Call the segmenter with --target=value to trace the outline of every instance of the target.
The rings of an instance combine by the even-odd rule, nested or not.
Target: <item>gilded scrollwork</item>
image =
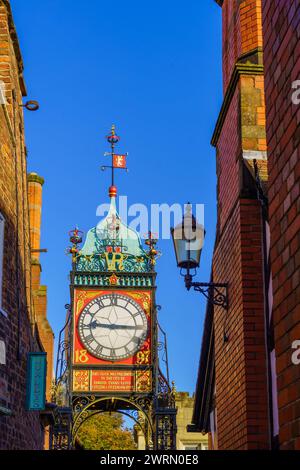
[[[140,350],[136,355],[137,359],[136,360],[136,364],[139,365],[145,365],[149,364],[150,358],[150,350]]]

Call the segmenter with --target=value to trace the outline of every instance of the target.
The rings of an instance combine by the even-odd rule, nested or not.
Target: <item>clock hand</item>
[[[85,329],[93,329],[97,327],[97,322],[95,321],[87,325],[83,325],[82,328]]]
[[[96,322],[92,322],[90,325],[91,328],[95,328],[100,327],[100,328],[117,329],[126,329],[139,330],[144,329],[144,326],[138,326],[122,325],[104,324],[98,323],[95,321]]]
[[[103,324],[100,324],[95,320],[93,321],[89,324],[87,325],[83,325],[82,328],[85,329],[94,329],[99,326],[103,326]],[[107,320],[107,319],[103,317],[99,317],[106,320]],[[108,326],[110,326],[109,324]]]
[[[144,329],[144,326],[138,326],[122,325],[111,325],[112,329],[126,329],[139,330]]]

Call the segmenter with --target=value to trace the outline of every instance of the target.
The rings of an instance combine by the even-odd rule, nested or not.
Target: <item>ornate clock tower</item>
[[[114,151],[115,144],[120,140],[112,126],[111,134],[106,138],[111,145],[111,166],[102,167],[111,169],[112,177],[112,184],[109,189],[110,207],[107,215],[97,226],[89,230],[82,248],[82,234],[77,228],[70,233],[72,261],[71,281],[70,285],[71,299],[63,350],[59,351],[58,360],[61,364],[65,357],[66,368],[57,373],[56,383],[57,387],[63,383],[68,396],[68,404],[72,413],[72,443],[75,444],[77,432],[84,421],[95,414],[110,411],[117,411],[132,418],[143,432],[147,448],[162,449],[174,449],[176,440],[176,411],[174,401],[174,391],[170,387],[168,379],[161,372],[158,352],[162,345],[158,338],[159,328],[155,296],[156,284],[155,259],[158,253],[155,247],[157,242],[150,233],[146,243],[147,249],[143,248],[139,235],[123,223],[118,214],[116,206],[117,190],[114,184],[114,171],[118,168],[126,169],[126,155],[117,155]],[[54,448],[60,436],[54,433]]]

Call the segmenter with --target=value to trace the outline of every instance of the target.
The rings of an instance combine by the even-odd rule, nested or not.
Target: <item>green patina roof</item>
[[[84,245],[80,251],[77,263],[77,271],[112,271],[143,272],[149,271],[148,266],[148,256],[143,247],[138,233],[124,224],[119,217],[116,207],[116,200],[112,196],[109,210],[107,215],[99,224],[88,231]],[[113,270],[113,264],[109,264],[114,257],[113,253],[116,253],[115,258],[122,261],[116,263]],[[113,252],[108,256],[109,249]]]
[[[123,224],[117,212],[115,198],[111,198],[111,202],[108,214],[97,226],[88,231],[85,243],[81,251],[82,254],[89,255],[99,252],[99,241],[105,241],[105,245],[116,244],[123,246],[122,252],[136,256],[142,256],[146,254],[142,247],[142,244],[139,236],[137,232]]]

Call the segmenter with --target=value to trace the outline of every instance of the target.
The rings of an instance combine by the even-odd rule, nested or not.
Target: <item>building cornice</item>
[[[24,67],[20,46],[12,13],[11,5],[9,0],[0,0],[0,4],[4,5],[7,9],[8,19],[9,33],[11,38],[17,63],[19,76],[20,85],[21,91],[23,96],[27,96],[26,86],[23,75]]]
[[[254,64],[249,62],[243,63],[237,62],[235,66],[227,89],[215,128],[211,142],[214,147],[216,147],[223,125],[225,121],[228,110],[230,106],[231,101],[233,97],[241,75],[264,75],[264,69],[263,65],[259,64]]]
[[[241,75],[264,75],[264,69],[263,65],[257,64],[248,63],[244,64],[238,62],[235,66],[231,76],[219,115],[215,129],[211,140],[211,144],[216,148],[222,129],[223,125],[225,121],[229,107],[239,81]]]

